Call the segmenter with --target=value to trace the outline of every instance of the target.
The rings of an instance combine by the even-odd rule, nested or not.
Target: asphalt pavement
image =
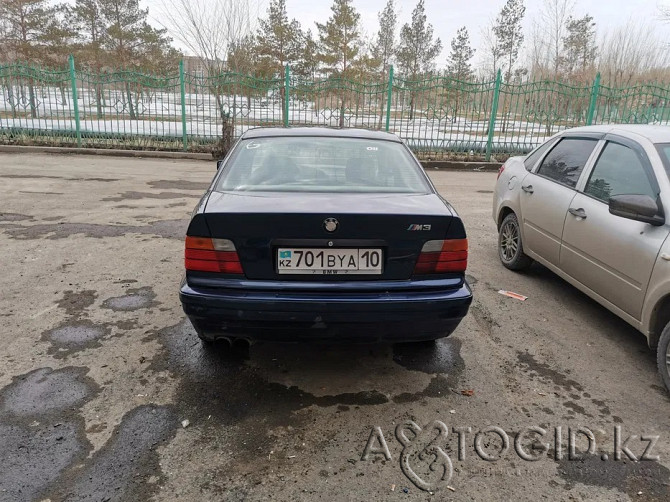
[[[182,311],[177,294],[183,268],[183,238],[190,213],[215,172],[214,162],[28,154],[0,154],[0,473],[0,501],[351,500],[670,500],[670,400],[656,373],[655,356],[640,333],[540,265],[521,275],[504,269],[498,261],[491,209],[495,173],[432,170],[428,172],[441,193],[457,208],[465,223],[470,245],[468,279],[475,296],[470,313],[453,335],[434,345],[335,345],[256,344],[244,362],[228,356],[224,350],[204,351]],[[528,296],[526,302],[498,294],[502,289]]]

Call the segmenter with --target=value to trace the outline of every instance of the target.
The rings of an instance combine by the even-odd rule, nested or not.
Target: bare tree
[[[647,23],[632,20],[627,23],[614,29],[604,32],[599,42],[600,52],[598,62],[598,68],[608,85],[617,87],[631,85],[653,71],[667,68],[670,64],[670,52],[664,40],[657,36],[652,26]]]
[[[159,8],[159,21],[168,31],[170,35],[183,44],[186,49],[197,56],[211,76],[225,70],[225,60],[232,46],[238,44],[255,30],[258,16],[258,4],[256,0],[164,0]]]
[[[499,66],[499,58],[500,50],[498,46],[498,41],[494,33],[493,28],[495,20],[489,20],[488,24],[483,28],[481,30],[482,45],[480,52],[481,57],[479,65],[480,76],[485,77],[495,76],[496,71]]]
[[[222,93],[231,86],[216,77],[226,70],[226,59],[231,52],[245,45],[245,41],[255,30],[258,17],[258,3],[254,0],[163,0],[160,11],[160,22],[176,40],[182,43],[187,50],[197,56],[206,72],[206,80],[210,93],[215,96],[217,107],[222,123],[222,136],[219,144],[214,148],[213,155],[217,157],[224,157],[232,142],[232,134],[237,106],[235,93],[233,94],[232,113],[225,108]]]
[[[539,66],[548,69],[554,78],[559,75],[565,38],[568,34],[567,25],[572,14],[575,2],[574,0],[545,0],[533,27],[533,40],[530,45],[536,51],[535,58]]]

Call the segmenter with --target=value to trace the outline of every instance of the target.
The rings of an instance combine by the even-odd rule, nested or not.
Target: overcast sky
[[[451,41],[459,27],[466,26],[470,34],[473,47],[479,48],[482,41],[482,30],[498,13],[506,0],[425,0],[428,21],[433,25],[435,34],[443,40],[443,50],[437,62],[437,67],[443,67],[446,63]],[[577,17],[587,13],[593,16],[599,33],[612,28],[623,25],[632,20],[645,22],[663,39],[668,41],[670,48],[670,23],[660,20],[659,6],[670,5],[670,0],[576,0],[574,12]],[[330,8],[333,0],[287,0],[288,17],[297,19],[304,29],[309,28],[316,34],[315,21],[325,22],[331,14]],[[382,10],[388,0],[354,0],[354,6],[361,15],[361,23],[364,34],[371,39],[378,30],[378,12]],[[533,20],[540,10],[543,0],[526,0],[526,13],[523,32],[529,37]],[[416,0],[395,0],[398,11],[399,26],[410,21],[412,11],[416,4]],[[144,0],[144,5],[150,6],[150,17],[160,20],[156,6],[160,4],[161,0]],[[260,0],[259,15],[264,18],[268,1]],[[475,63],[479,60],[476,52]]]

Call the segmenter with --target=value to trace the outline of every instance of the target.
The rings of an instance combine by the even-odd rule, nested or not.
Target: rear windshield
[[[381,140],[322,137],[270,137],[244,140],[238,144],[217,184],[217,191],[341,192],[382,193],[429,193],[430,189],[423,173],[403,144]]]
[[[667,175],[670,179],[670,143],[665,143],[661,144],[657,144],[656,147],[662,159],[665,169]]]

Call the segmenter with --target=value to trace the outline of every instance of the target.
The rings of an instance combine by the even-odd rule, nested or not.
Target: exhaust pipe
[[[245,360],[250,357],[250,348],[253,342],[248,338],[235,338],[232,343],[232,347],[231,352],[236,355],[234,356]]]
[[[234,348],[241,349],[246,349],[250,348],[253,343],[254,342],[250,339],[245,337],[241,337],[237,338],[232,339],[232,345]]]

